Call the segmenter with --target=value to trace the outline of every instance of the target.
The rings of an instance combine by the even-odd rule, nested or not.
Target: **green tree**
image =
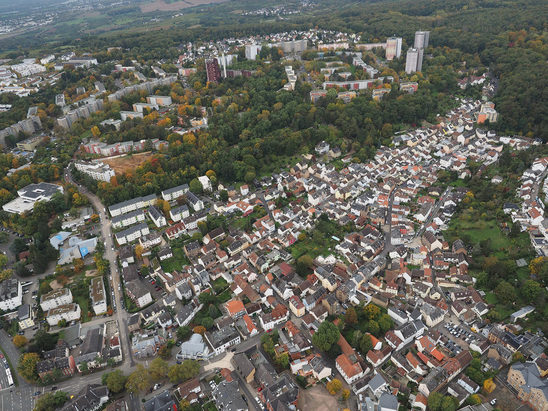
[[[121,370],[115,370],[111,372],[104,374],[103,377],[105,377],[103,382],[111,392],[116,393],[122,392],[124,389],[127,381],[127,377],[123,374]]]
[[[62,391],[56,391],[55,393],[51,392],[41,395],[37,400],[35,404],[34,411],[53,411],[62,407],[68,400],[68,396],[66,392]]]
[[[203,192],[203,187],[199,180],[197,178],[190,180],[189,187],[190,191],[196,194],[202,194]]]
[[[168,369],[168,363],[161,358],[156,358],[152,360],[148,369],[148,373],[153,381],[156,381],[166,377]]]
[[[365,355],[373,348],[373,346],[370,335],[369,334],[365,334],[361,337],[359,347],[360,347],[360,351]]]
[[[327,352],[331,347],[331,346],[337,342],[340,336],[340,332],[337,326],[332,323],[328,321],[324,321],[319,327],[312,337],[312,341],[315,346],[321,350]]]
[[[304,278],[310,271],[310,270],[313,265],[313,261],[312,257],[306,254],[298,258],[296,264],[296,271],[300,276]]]
[[[190,360],[186,360],[181,364],[177,364],[170,366],[167,375],[171,383],[177,384],[185,381],[195,377],[199,374],[200,368],[200,364],[196,361]]]
[[[136,370],[129,375],[126,382],[125,386],[127,390],[131,393],[137,393],[146,391],[150,388],[151,384],[151,379],[149,374],[142,364],[138,364]]]
[[[524,282],[521,286],[520,291],[525,300],[529,302],[534,302],[542,292],[542,287],[538,282],[529,279]]]
[[[508,282],[503,280],[497,286],[494,291],[498,298],[502,303],[510,305],[515,302],[517,298],[517,294],[515,288]]]
[[[192,334],[192,331],[189,327],[185,326],[181,326],[183,327],[179,327],[176,332],[177,338],[180,341],[184,341],[188,339]]]

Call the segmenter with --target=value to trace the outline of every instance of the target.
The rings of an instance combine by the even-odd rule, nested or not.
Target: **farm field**
[[[140,5],[140,10],[144,13],[156,11],[175,11],[187,8],[203,5],[215,3],[221,3],[227,0],[182,0],[174,1],[156,0],[150,3]]]

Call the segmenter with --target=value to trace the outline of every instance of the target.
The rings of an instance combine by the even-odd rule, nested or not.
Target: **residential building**
[[[172,411],[177,410],[177,404],[174,400],[170,393],[167,389],[162,392],[148,399],[143,405],[144,411]]]
[[[24,330],[34,326],[35,322],[34,321],[34,313],[29,304],[23,304],[18,307],[17,312],[17,318],[20,330]]]
[[[23,294],[22,289],[22,285],[16,278],[12,277],[5,280],[0,283],[0,309],[4,311],[11,311],[22,305]]]
[[[77,170],[87,175],[96,180],[110,182],[111,178],[115,176],[114,170],[107,164],[99,162],[94,163],[90,162],[79,161],[75,161],[74,165]]]
[[[548,410],[548,381],[542,377],[537,366],[534,362],[528,362],[524,363],[516,362],[510,366],[507,377],[507,382],[517,391],[517,395],[519,399],[525,402],[529,405],[536,411],[544,411]]]
[[[261,45],[254,44],[250,44],[245,46],[245,56],[247,60],[256,60],[256,58],[258,54],[261,50]]]
[[[214,59],[206,59],[205,62],[207,78],[207,81],[216,83],[220,81],[221,77],[221,73],[218,61],[217,60],[217,59],[212,58]]]
[[[408,75],[418,71],[421,71],[422,69],[423,49],[411,48],[407,50],[406,61],[405,71]]]
[[[415,34],[414,44],[414,48],[419,49],[425,49],[428,47],[429,41],[429,36],[430,32],[428,31],[416,31]]]
[[[151,219],[158,228],[159,228],[168,224],[165,217],[161,211],[155,206],[150,206],[148,209],[148,214]]]
[[[54,326],[58,324],[60,320],[65,320],[68,322],[72,321],[79,320],[81,315],[81,310],[79,305],[74,303],[63,305],[51,309],[47,311],[45,315],[47,321],[50,326]]]
[[[90,286],[90,296],[92,303],[92,307],[95,315],[103,314],[107,312],[107,306],[106,293],[103,281],[103,278],[101,276],[92,278]]]
[[[137,307],[142,308],[149,304],[153,301],[151,294],[142,282],[138,279],[130,281],[125,284],[126,288],[126,291],[128,295],[137,306]]]
[[[230,326],[226,326],[218,330],[211,332],[206,332],[205,337],[207,341],[213,349],[216,356],[226,351],[227,348],[235,345],[240,343],[241,339],[240,335],[234,327]]]
[[[97,384],[91,384],[82,389],[76,396],[60,408],[58,409],[61,411],[95,411],[101,409],[104,404],[108,403],[109,395],[108,387]]]
[[[40,299],[40,305],[43,312],[47,312],[49,310],[60,306],[69,304],[73,302],[73,297],[70,289],[66,288],[61,288],[42,295]]]
[[[182,185],[178,186],[170,188],[171,189],[163,190],[161,193],[162,198],[166,201],[169,201],[174,200],[180,197],[181,197],[189,191],[189,187],[186,183]]]
[[[391,37],[387,39],[386,46],[386,59],[390,61],[401,56],[402,40],[402,38],[398,37]]]

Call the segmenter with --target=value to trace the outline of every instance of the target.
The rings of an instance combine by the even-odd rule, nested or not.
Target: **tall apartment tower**
[[[251,60],[256,60],[256,58],[262,47],[259,45],[254,44],[250,44],[245,46],[245,55],[246,59]]]
[[[410,48],[407,52],[406,58],[406,62],[405,73],[410,74],[421,70],[422,66],[422,50],[414,48]],[[421,64],[419,68],[419,66],[419,60]]]
[[[218,82],[221,78],[221,73],[220,69],[219,64],[216,58],[212,58],[214,59],[206,59],[205,62],[207,77],[207,81],[210,82]]]
[[[428,47],[429,41],[429,31],[417,31],[415,33],[414,48],[419,49],[425,49]]]
[[[388,60],[392,60],[395,58],[399,58],[401,55],[402,42],[402,38],[396,37],[391,37],[387,39],[386,46],[386,59]]]

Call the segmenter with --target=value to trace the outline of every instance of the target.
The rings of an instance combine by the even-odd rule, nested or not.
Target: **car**
[[[153,280],[151,280],[151,284],[154,285],[155,285],[155,281]]]
[[[52,388],[51,386],[51,391],[55,391],[59,388],[57,386],[53,386]]]
[[[36,391],[34,394],[34,396],[37,396],[41,394],[41,392],[40,391]]]
[[[497,400],[495,397],[494,400],[493,398],[490,402],[490,405],[494,406],[496,404]]]
[[[256,397],[255,398],[256,403],[261,404],[261,403],[258,396]]]

